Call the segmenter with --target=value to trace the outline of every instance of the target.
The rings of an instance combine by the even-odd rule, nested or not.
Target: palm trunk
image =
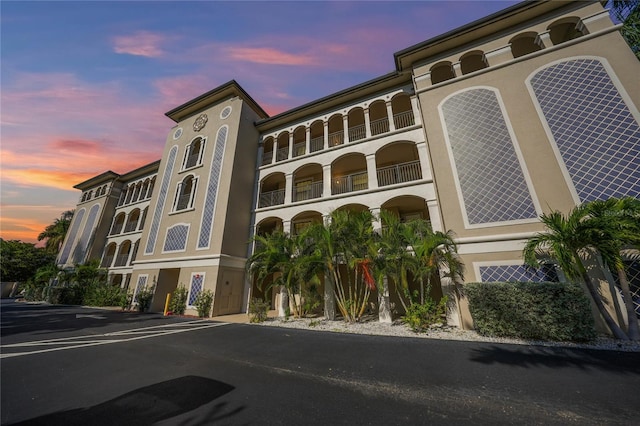
[[[617,271],[623,296],[628,319],[628,336],[630,340],[636,341],[640,340],[640,330],[634,307],[633,301],[627,276],[623,267],[617,269]]]
[[[607,310],[601,298],[585,268],[578,253],[574,251],[573,255],[577,262],[577,266],[593,301],[608,327],[616,339],[623,340],[629,340],[629,338],[614,320]]]

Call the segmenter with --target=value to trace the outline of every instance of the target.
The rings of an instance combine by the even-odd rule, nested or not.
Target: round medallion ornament
[[[183,130],[182,128],[177,128],[174,133],[173,135],[173,139],[175,140],[179,139],[182,136]]]
[[[232,111],[232,110],[231,106],[227,106],[221,111],[220,116],[221,119],[225,119],[228,118]]]
[[[203,129],[205,126],[208,120],[208,118],[206,114],[201,114],[195,121],[193,125],[193,129],[197,132]]]

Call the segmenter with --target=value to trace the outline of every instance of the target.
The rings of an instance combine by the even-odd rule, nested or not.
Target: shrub
[[[135,298],[139,312],[145,312],[149,310],[154,294],[155,289],[153,286],[149,288],[144,288],[138,291]]]
[[[185,313],[188,295],[188,291],[183,285],[179,285],[176,289],[172,294],[169,306],[169,309],[173,314],[182,315]]]
[[[443,296],[438,303],[428,297],[424,304],[415,303],[410,305],[402,319],[402,321],[406,324],[415,332],[425,332],[430,326],[443,322],[443,317],[446,313],[447,296]]]
[[[465,291],[469,301],[469,306],[476,330],[480,335],[540,340],[567,341],[589,341],[596,337],[593,318],[589,301],[580,287],[574,284],[554,283],[517,282],[515,283],[473,283],[465,285]]]
[[[90,306],[122,306],[123,302],[123,298],[127,298],[127,291],[116,285],[102,284],[87,286],[87,290],[84,296],[83,304]]]
[[[194,302],[199,316],[201,318],[209,317],[213,303],[214,294],[211,290],[206,289],[199,292]]]
[[[25,300],[30,301],[41,301],[46,298],[44,294],[46,288],[48,284],[45,282],[38,282],[30,280],[19,286],[23,292],[23,296]]]
[[[252,298],[249,304],[249,310],[248,314],[250,323],[258,323],[263,322],[267,319],[267,315],[270,303],[261,299],[256,298]]]

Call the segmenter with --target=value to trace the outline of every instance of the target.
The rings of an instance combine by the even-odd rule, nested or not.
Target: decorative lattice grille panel
[[[531,80],[531,86],[581,202],[624,196],[640,197],[640,127],[601,62],[594,59],[581,59],[563,62],[549,67],[537,73]]]
[[[75,241],[81,224],[85,213],[85,209],[80,209],[75,215],[73,219],[73,225],[69,231],[67,238],[60,257],[59,264],[66,264],[68,260],[72,247]]]
[[[222,168],[222,161],[227,138],[228,126],[224,126],[219,129],[217,134],[214,154],[212,160],[210,171],[210,177],[208,185],[201,226],[198,242],[198,249],[208,248],[210,244],[210,236],[213,225],[214,215],[220,175]]]
[[[204,282],[204,274],[195,274],[192,277],[190,287],[188,305],[190,306],[194,306],[195,301],[198,295],[202,290]]]
[[[189,229],[189,225],[175,225],[167,230],[167,233],[163,250],[164,252],[175,251],[181,251],[185,250],[188,236]]]
[[[74,250],[73,258],[73,262],[77,264],[79,263],[83,263],[85,259],[87,249],[92,235],[94,230],[94,226],[101,206],[97,204],[92,206],[89,212],[88,217],[80,238]]]
[[[481,282],[525,282],[529,281],[534,282],[558,282],[559,280],[555,269],[550,265],[546,265],[538,269],[533,269],[523,265],[493,265],[489,266],[479,266]]]
[[[636,314],[640,319],[640,261],[625,261],[625,270],[629,284],[632,298]],[[620,287],[620,283],[618,275],[614,273],[614,279],[618,287]]]
[[[138,276],[138,281],[134,292],[133,299],[135,302],[135,298],[139,291],[143,290],[145,287],[148,279],[148,275],[140,275],[142,276]]]
[[[173,146],[169,153],[159,193],[156,207],[153,218],[147,243],[145,250],[145,254],[150,254],[154,253],[156,240],[158,235],[160,222],[166,199],[173,170],[178,149],[178,146]]]
[[[464,204],[469,224],[480,224],[536,218],[537,213],[500,106],[495,92],[487,89],[473,89],[456,95],[444,102],[441,108]]]

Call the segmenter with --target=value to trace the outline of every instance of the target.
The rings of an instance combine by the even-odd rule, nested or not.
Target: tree
[[[42,248],[37,248],[34,244],[13,240],[6,241],[0,238],[0,248],[1,270],[0,277],[2,281],[18,281],[23,282],[33,278],[39,268],[55,263],[55,255]]]
[[[640,0],[601,0],[601,4],[605,7],[609,7],[613,19],[618,22],[622,23],[621,34],[628,44],[638,59],[640,60]]]
[[[524,262],[533,267],[541,267],[541,258],[549,257],[555,260],[568,279],[582,279],[586,286],[590,296],[611,332],[617,339],[628,340],[629,338],[617,324],[607,310],[593,281],[588,273],[583,260],[587,256],[594,253],[594,248],[604,244],[604,237],[596,222],[589,219],[588,207],[584,204],[571,210],[567,216],[557,211],[539,216],[547,230],[528,239],[523,252]]]
[[[618,277],[623,296],[629,324],[628,329],[628,335],[631,340],[640,340],[640,331],[631,294],[629,282],[625,269],[623,250],[626,246],[640,247],[640,200],[630,197],[626,197],[621,199],[613,198],[603,201],[598,200],[587,203],[585,207],[589,216],[588,220],[593,222],[593,226],[601,232],[601,237],[597,239],[595,247],[600,254],[603,261]]]
[[[45,240],[45,249],[52,253],[57,254],[60,250],[74,214],[74,210],[70,210],[62,213],[61,217],[57,219],[51,224],[46,227],[44,231],[39,234],[37,238],[40,241]]]

